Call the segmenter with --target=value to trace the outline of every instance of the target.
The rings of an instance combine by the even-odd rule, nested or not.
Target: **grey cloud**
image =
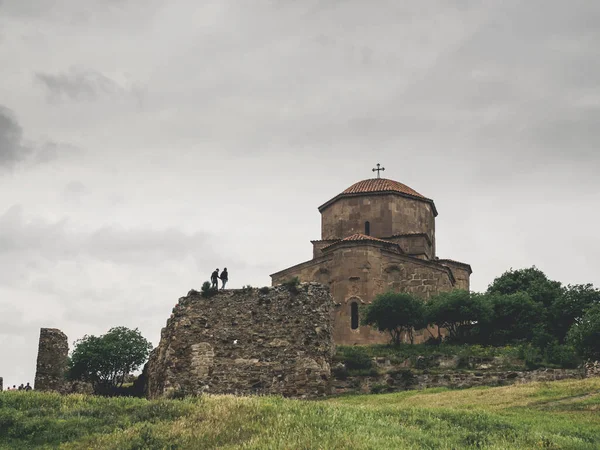
[[[113,226],[104,226],[92,232],[85,232],[72,229],[67,219],[51,222],[40,219],[29,219],[25,217],[22,207],[17,205],[12,207],[0,216],[0,251],[6,255],[17,253],[23,255],[28,255],[27,259],[34,261],[41,257],[49,261],[65,261],[84,257],[119,264],[129,264],[145,266],[170,261],[182,261],[188,257],[215,260],[215,253],[212,247],[215,238],[206,233],[187,233],[174,229],[155,230],[142,228],[130,229]]]
[[[52,101],[67,99],[74,101],[94,101],[102,97],[131,97],[141,104],[143,97],[143,90],[138,86],[125,86],[103,74],[94,70],[78,68],[71,68],[68,72],[53,74],[35,72],[35,80],[45,87],[48,93],[48,98]]]
[[[22,129],[12,111],[0,105],[0,167],[12,167],[17,163],[28,157],[31,151],[24,143]]]
[[[39,144],[26,141],[23,135],[23,131],[14,113],[9,109],[0,105],[0,168],[13,168],[18,165],[36,165],[50,162],[63,157],[71,157],[77,154],[81,153],[81,149],[67,143],[59,143],[50,141]]]

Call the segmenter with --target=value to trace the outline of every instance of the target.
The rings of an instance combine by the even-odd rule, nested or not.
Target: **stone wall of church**
[[[364,325],[352,329],[353,303],[357,305],[360,314],[360,307],[369,303],[379,294],[392,290],[398,292],[410,292],[426,300],[437,293],[454,289],[447,269],[433,262],[421,261],[382,249],[375,245],[364,244],[358,245],[349,244],[333,251],[330,258],[317,264],[306,264],[295,270],[283,272],[272,278],[274,286],[298,275],[301,281],[314,281],[329,286],[333,298],[336,305],[332,312],[334,324],[333,337],[335,344],[344,345],[385,343],[389,341],[389,336]],[[421,342],[430,336],[428,332],[422,331],[416,334],[416,342]]]
[[[418,234],[416,235],[408,235],[385,238],[385,240],[396,243],[399,245],[403,252],[409,255],[413,255],[422,259],[433,260],[433,247],[426,235]]]
[[[331,309],[333,305],[328,289],[316,283],[298,285],[296,290],[284,286],[256,289],[225,290],[207,299],[195,291],[180,299],[161,334],[160,344],[152,353],[145,369],[148,381],[147,392],[149,397],[196,395],[204,392],[216,394],[274,394],[292,397],[311,398],[329,394],[331,389],[330,366],[334,349],[332,337]]]
[[[387,194],[389,195],[369,195],[341,198],[322,211],[322,234],[321,239],[342,239],[356,233],[365,234],[365,222],[369,220],[370,228],[370,235],[376,237],[385,237],[399,234],[420,233],[426,233],[430,238],[433,244],[433,253],[435,257],[435,218],[431,204],[397,195]]]
[[[447,260],[441,260],[440,263],[450,268],[456,281],[455,286],[456,289],[470,290],[470,273],[468,269],[462,264]]]

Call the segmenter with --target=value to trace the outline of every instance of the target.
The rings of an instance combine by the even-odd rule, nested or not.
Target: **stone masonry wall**
[[[437,293],[451,290],[453,286],[447,268],[435,262],[423,261],[403,255],[384,250],[376,246],[365,244],[361,245],[355,244],[350,247],[341,247],[312,263],[305,264],[279,273],[271,278],[274,286],[296,276],[303,282],[318,282],[329,287],[336,306],[332,312],[334,323],[334,340],[337,345],[357,345],[388,343],[390,338],[387,333],[382,333],[368,326],[361,326],[351,329],[352,303],[356,303],[359,307],[371,303],[377,295],[391,290],[397,292],[408,292],[426,300]],[[423,330],[415,334],[415,343],[421,343],[431,335]]]
[[[257,289],[225,290],[208,299],[195,291],[190,291],[187,296],[180,299],[161,334],[160,344],[152,353],[145,369],[148,377],[147,393],[149,398],[183,395],[196,395],[205,392],[216,394],[279,394],[291,397],[311,398],[329,394],[331,389],[330,366],[334,349],[332,337],[331,309],[333,304],[328,289],[316,283],[302,283],[295,292],[285,286]]]
[[[49,328],[41,328],[40,335],[34,389],[40,391],[60,391],[64,385],[68,359],[68,338],[63,332],[57,329]]]

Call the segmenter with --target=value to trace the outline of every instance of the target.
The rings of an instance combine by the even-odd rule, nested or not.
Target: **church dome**
[[[433,200],[426,197],[404,184],[393,180],[382,178],[372,178],[357,182],[346,189],[335,197],[330,200],[319,207],[319,211],[321,212],[341,198],[371,195],[378,195],[393,194],[412,199],[429,203],[432,207],[434,216],[438,215]]]
[[[378,193],[385,192],[396,192],[426,199],[427,198],[402,183],[392,180],[381,178],[374,178],[360,181],[354,184],[342,192],[342,194]]]

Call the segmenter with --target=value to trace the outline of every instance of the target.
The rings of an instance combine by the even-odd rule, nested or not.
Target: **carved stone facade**
[[[68,338],[62,331],[52,328],[41,328],[40,335],[34,389],[40,391],[61,391],[65,383],[65,377],[67,369],[68,359]]]
[[[384,179],[371,179],[357,183],[318,208],[322,216],[321,240],[313,241],[313,259],[271,275],[274,286],[296,276],[303,282],[318,282],[329,287],[336,306],[332,312],[334,321],[334,343],[347,345],[382,343],[389,341],[388,335],[359,324],[360,305],[369,304],[378,294],[391,291],[412,293],[426,300],[437,293],[454,289],[469,289],[470,265],[456,261],[437,258],[435,240],[435,219],[437,212],[434,202],[401,183]],[[426,331],[420,331],[415,337],[415,342],[421,342],[431,335]]]
[[[291,397],[311,398],[329,394],[331,389],[330,368],[333,351],[331,314],[332,300],[327,288],[315,283],[298,285],[297,289],[282,286],[271,288],[220,291],[217,295],[207,298],[195,291],[180,299],[161,334],[160,344],[152,353],[144,371],[148,379],[147,392],[149,398],[183,395],[195,395],[205,392],[217,394],[278,394]]]

